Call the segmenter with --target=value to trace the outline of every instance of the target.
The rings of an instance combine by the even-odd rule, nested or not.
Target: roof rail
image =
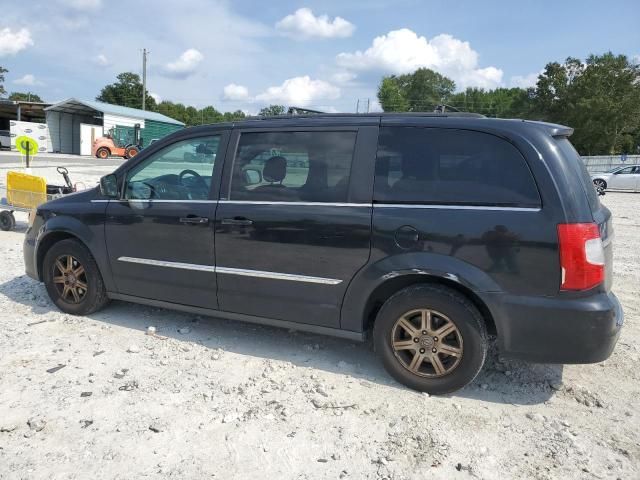
[[[447,111],[443,113],[437,112],[386,112],[364,113],[324,113],[320,112],[316,113],[292,114],[288,114],[267,116],[247,116],[242,120],[269,120],[280,119],[303,118],[318,118],[361,117],[383,117],[398,116],[421,117],[440,117],[444,118],[449,117],[486,118],[486,116],[478,113],[464,112]]]
[[[325,114],[326,112],[311,109],[307,109],[299,107],[291,106],[290,108],[289,106],[287,113],[290,115],[295,115],[316,114]]]

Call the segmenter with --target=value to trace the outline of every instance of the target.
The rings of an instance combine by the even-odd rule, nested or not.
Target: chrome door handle
[[[253,224],[253,221],[244,217],[235,217],[233,218],[223,218],[221,222],[224,225],[245,226],[249,226]]]
[[[185,217],[182,217],[179,219],[180,223],[191,224],[205,224],[209,222],[209,218],[205,217],[193,216],[189,216]]]

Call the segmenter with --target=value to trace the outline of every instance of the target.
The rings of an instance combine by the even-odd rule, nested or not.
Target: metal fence
[[[603,172],[619,166],[640,164],[640,155],[628,155],[624,156],[618,155],[602,155],[600,156],[583,156],[581,157],[588,170],[590,173],[599,172]]]

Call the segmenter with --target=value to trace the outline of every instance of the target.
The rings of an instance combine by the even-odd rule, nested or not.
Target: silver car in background
[[[627,166],[616,167],[604,173],[596,173],[590,175],[597,190],[602,191],[606,189],[640,191],[640,165],[629,165]]]

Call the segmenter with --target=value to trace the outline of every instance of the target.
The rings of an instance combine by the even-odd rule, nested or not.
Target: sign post
[[[38,143],[33,139],[29,137],[25,136],[21,136],[16,139],[16,147],[26,158],[26,168],[29,169],[30,167],[30,161],[32,156],[35,156],[38,151]]]

